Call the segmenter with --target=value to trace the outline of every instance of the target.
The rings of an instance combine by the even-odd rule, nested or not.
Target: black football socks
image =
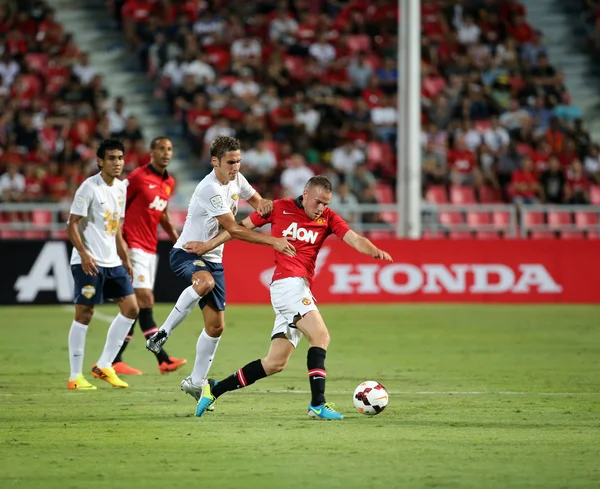
[[[218,382],[211,390],[213,396],[217,398],[226,392],[234,390],[248,386],[267,376],[260,359],[258,359],[248,364],[230,376],[223,380]]]

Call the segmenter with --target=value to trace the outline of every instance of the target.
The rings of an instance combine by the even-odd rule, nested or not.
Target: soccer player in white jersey
[[[268,215],[272,210],[272,201],[264,200],[250,185],[240,172],[241,153],[239,141],[229,136],[216,136],[211,143],[210,152],[213,171],[198,184],[191,199],[183,231],[170,253],[170,265],[175,274],[191,284],[180,295],[173,310],[157,333],[147,341],[147,348],[154,353],[159,352],[170,334],[191,312],[198,303],[203,313],[204,327],[196,344],[196,356],[192,374],[182,382],[181,388],[198,400],[224,328],[225,290],[224,272],[222,263],[223,245],[201,256],[189,250],[186,244],[191,241],[208,241],[219,234],[221,229],[226,229],[233,238],[253,243],[273,246],[276,251],[289,256],[295,256],[295,248],[284,238],[278,238],[252,231],[236,223],[235,218],[240,198],[246,200],[260,215]]]
[[[110,298],[119,305],[120,311],[110,325],[102,354],[92,369],[92,375],[116,387],[125,388],[129,386],[116,375],[112,363],[139,312],[131,281],[132,266],[128,256],[127,247],[121,234],[120,224],[125,214],[126,185],[118,179],[124,167],[124,146],[119,140],[103,140],[97,150],[97,160],[100,172],[84,181],[75,194],[67,226],[69,238],[74,246],[71,259],[71,266],[74,282],[75,319],[71,326],[68,342],[71,372],[67,387],[72,390],[96,390],[95,386],[88,382],[82,372],[86,334],[94,312],[94,306]]]

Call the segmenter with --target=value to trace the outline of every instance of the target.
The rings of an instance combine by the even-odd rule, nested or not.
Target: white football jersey
[[[256,192],[243,175],[238,173],[236,179],[224,185],[218,182],[214,170],[197,185],[190,202],[183,230],[173,248],[181,248],[187,241],[200,241],[205,242],[217,236],[220,231],[217,217],[231,212],[236,216],[240,198],[246,201],[252,197]],[[204,260],[216,263],[222,263],[223,244],[203,256]]]
[[[126,186],[122,181],[115,179],[112,186],[107,185],[99,173],[84,181],[77,191],[70,210],[70,214],[84,216],[79,223],[79,231],[85,248],[100,267],[115,267],[123,264],[117,253],[116,236],[121,220],[125,216]],[[73,247],[70,265],[81,264],[81,258],[78,251]]]

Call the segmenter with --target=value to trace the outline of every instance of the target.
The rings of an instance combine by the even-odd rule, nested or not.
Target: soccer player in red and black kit
[[[339,215],[327,208],[332,196],[332,185],[326,177],[316,176],[308,181],[302,195],[295,199],[276,200],[271,215],[262,218],[256,211],[241,223],[250,229],[270,223],[272,236],[283,237],[293,243],[297,253],[293,258],[279,253],[275,254],[276,266],[270,288],[271,301],[276,314],[269,352],[265,358],[251,362],[226,379],[213,383],[206,384],[196,409],[196,416],[201,416],[214,402],[217,398],[226,392],[248,386],[261,379],[283,370],[304,333],[310,343],[307,356],[307,365],[312,398],[308,408],[308,416],[320,419],[344,419],[325,399],[325,380],[326,376],[325,361],[329,338],[328,330],[316,306],[310,289],[314,274],[318,252],[329,235],[334,234],[356,250],[377,259],[393,261],[388,253],[379,249],[367,239],[356,234]],[[187,244],[192,252],[204,252],[230,239],[226,232],[206,243],[196,242]]]
[[[123,226],[123,236],[129,248],[129,254],[133,267],[133,285],[139,308],[139,323],[146,339],[155,334],[158,330],[153,317],[154,296],[153,291],[157,261],[156,251],[158,242],[157,233],[159,223],[173,242],[177,242],[178,234],[172,225],[168,209],[168,201],[175,187],[175,179],[166,171],[173,155],[173,144],[167,137],[160,136],[152,140],[150,147],[151,160],[149,164],[136,169],[127,176],[127,189],[126,216]],[[119,374],[142,375],[141,371],[131,367],[123,362],[122,355],[133,334],[135,324],[131,329],[113,363],[114,370]],[[161,374],[173,371],[185,364],[187,360],[171,357],[163,349],[156,356]]]

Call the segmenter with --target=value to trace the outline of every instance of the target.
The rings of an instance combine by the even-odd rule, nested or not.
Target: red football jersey
[[[150,164],[133,170],[127,177],[128,184],[127,189],[126,212],[122,230],[123,236],[129,247],[140,249],[149,253],[156,253],[158,241],[157,231],[160,220],[175,186],[175,179],[166,172],[162,175],[156,172]]]
[[[274,209],[268,217],[263,218],[256,211],[249,216],[255,226],[260,227],[268,223],[271,223],[271,235],[278,237],[284,237],[294,245],[297,254],[294,258],[274,251],[276,268],[273,275],[272,281],[290,277],[306,277],[311,285],[314,275],[317,256],[328,235],[334,234],[341,239],[350,229],[349,225],[338,215],[327,207],[318,219],[312,220],[307,216],[300,198],[295,199],[281,199],[274,201]]]

